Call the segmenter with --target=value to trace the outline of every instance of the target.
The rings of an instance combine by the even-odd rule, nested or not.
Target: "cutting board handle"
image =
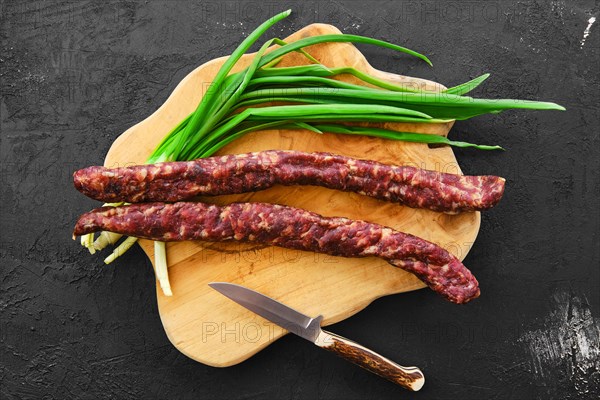
[[[357,343],[336,334],[322,330],[314,344],[337,355],[371,372],[392,382],[412,391],[418,391],[423,387],[425,380],[423,373],[416,367],[404,367],[364,347]]]

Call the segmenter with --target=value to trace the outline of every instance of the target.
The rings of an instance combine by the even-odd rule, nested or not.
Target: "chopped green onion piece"
[[[81,242],[82,246],[86,248],[90,253],[91,254],[95,254],[95,248],[93,247],[94,237],[94,233],[92,233],[81,236]]]
[[[103,249],[109,245],[115,244],[123,235],[111,232],[102,231],[97,239],[93,242],[93,248],[98,251]]]
[[[117,248],[116,247],[110,256],[109,256],[104,260],[105,264],[109,264],[115,260],[117,258],[126,252],[138,239],[139,238],[133,237],[127,237]]]
[[[170,285],[168,273],[167,259],[166,250],[166,246],[164,242],[154,241],[154,252],[155,266],[156,276],[162,289],[165,296],[172,296],[172,291]]]

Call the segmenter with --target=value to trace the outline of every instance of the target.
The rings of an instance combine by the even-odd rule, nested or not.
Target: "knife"
[[[223,282],[212,282],[209,286],[249,310],[320,347],[333,353],[375,374],[412,391],[417,391],[421,389],[425,381],[424,376],[418,367],[404,367],[350,340],[333,333],[321,329],[322,315],[312,318],[297,311],[269,297],[240,285]]]

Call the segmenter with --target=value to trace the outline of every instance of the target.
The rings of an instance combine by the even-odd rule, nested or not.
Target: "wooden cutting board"
[[[345,319],[361,310],[378,297],[423,288],[423,284],[414,276],[375,258],[350,259],[252,244],[184,242],[168,244],[169,275],[174,295],[166,298],[157,284],[158,308],[163,325],[171,342],[184,354],[205,364],[221,367],[233,365],[245,360],[287,332],[246,310],[207,286],[212,280],[238,283],[273,297],[311,316],[323,315],[325,325]],[[361,195],[307,186],[303,187],[276,187],[257,193],[207,198],[202,200],[222,204],[237,201],[271,202],[303,208],[328,216],[343,216],[355,219],[365,219],[416,235],[445,247],[459,258],[464,259],[479,230],[480,216],[477,212],[452,215],[413,209],[372,199]],[[450,147],[429,149],[428,145],[345,135],[317,134],[302,130],[288,131],[270,130],[250,134],[224,148],[219,154],[230,154],[273,149],[292,149],[306,151],[324,151],[400,165],[409,165],[451,173],[462,173]],[[148,118],[129,129],[116,140],[107,154],[105,165],[111,167],[143,163],[158,143],[173,127],[194,110],[225,57],[205,63],[193,71],[179,84],[164,105]],[[387,80],[435,91],[444,87],[429,81],[391,74],[373,69],[361,53],[351,44],[333,43],[308,47],[307,51],[325,65],[331,67],[350,66]],[[438,125],[416,124],[389,124],[383,125],[398,130],[447,135],[452,123]],[[290,42],[308,36],[341,32],[333,26],[313,23],[285,39]],[[297,53],[288,56],[279,66],[306,64],[306,59]],[[141,240],[140,245],[153,261],[153,242]],[[247,67],[252,56],[246,54],[233,71]],[[344,75],[343,80],[360,83],[351,77]]]

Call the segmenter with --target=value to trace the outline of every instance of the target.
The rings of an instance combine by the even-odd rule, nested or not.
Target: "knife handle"
[[[322,330],[315,342],[316,345],[337,355],[375,374],[403,387],[412,391],[417,391],[421,389],[424,384],[425,380],[423,373],[416,367],[407,367],[401,366],[390,360],[350,340],[336,334]]]

